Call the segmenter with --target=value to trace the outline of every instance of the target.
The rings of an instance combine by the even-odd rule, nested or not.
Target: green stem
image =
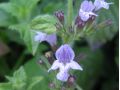
[[[82,90],[82,88],[76,83],[75,82],[75,86],[78,90]]]
[[[18,70],[19,66],[23,63],[24,59],[24,57],[25,51],[24,51],[17,61],[11,72],[12,74],[17,68]]]
[[[67,20],[67,24],[69,28],[72,24],[73,11],[73,0],[68,0],[68,7]]]

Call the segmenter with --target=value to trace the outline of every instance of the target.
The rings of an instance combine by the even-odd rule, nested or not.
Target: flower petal
[[[99,16],[98,15],[92,12],[89,12],[89,15]]]
[[[82,2],[81,5],[80,9],[81,9],[86,12],[88,12],[92,11],[95,7],[93,3],[91,2],[93,1],[88,1],[86,0]]]
[[[55,70],[59,68],[61,66],[58,66],[62,64],[58,62],[60,61],[56,60],[55,60],[52,65],[51,68],[47,71],[50,72],[51,70]]]
[[[87,21],[90,17],[89,13],[88,12],[84,12],[81,10],[80,10],[79,15],[80,17],[83,21]]]
[[[66,44],[62,45],[56,52],[55,55],[57,59],[58,60],[60,61],[58,62],[67,63],[74,59],[75,55],[73,50],[72,49],[68,44]]]
[[[73,69],[80,70],[82,71],[83,69],[77,62],[73,61],[72,60],[69,64],[69,67]]]
[[[51,34],[46,36],[46,41],[52,46],[56,45],[57,39],[57,38],[56,34]]]
[[[95,9],[96,11],[102,8],[109,9],[109,5],[114,3],[108,3],[103,0],[95,0],[94,5],[95,5]]]
[[[56,76],[58,80],[65,82],[67,81],[69,76],[71,76],[67,73],[69,72],[60,71],[62,72],[59,72]]]
[[[39,32],[37,31],[35,36],[34,39],[35,41],[39,41],[40,42],[45,41],[46,35],[45,33]]]

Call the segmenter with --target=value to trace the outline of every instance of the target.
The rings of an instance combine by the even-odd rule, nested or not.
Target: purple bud
[[[55,14],[56,18],[57,17],[61,24],[64,24],[64,15],[63,11],[59,11],[55,12]]]
[[[77,26],[77,29],[80,29],[84,27],[85,26],[85,22],[83,20],[82,21],[78,15],[75,21],[75,25]]]
[[[65,63],[69,63],[70,61],[74,59],[75,55],[74,52],[71,47],[67,44],[63,45],[57,50],[55,54],[57,59],[58,61],[59,59],[59,62]]]
[[[67,83],[69,87],[73,86],[75,82],[75,76],[70,75],[68,79]]]

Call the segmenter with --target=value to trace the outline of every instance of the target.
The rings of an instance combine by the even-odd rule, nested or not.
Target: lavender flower
[[[73,60],[75,56],[74,52],[71,47],[67,44],[64,45],[63,45],[56,51],[55,55],[57,59],[58,60],[54,61],[53,65],[51,67],[48,71],[49,73],[49,71],[59,69],[59,72],[56,77],[57,77],[58,80],[64,81],[64,82],[68,80],[68,78],[70,75],[69,76],[69,71],[70,69],[83,70],[82,68],[77,62],[73,61]]]
[[[49,34],[51,35],[46,35],[46,39],[45,40],[52,46],[56,45],[57,39],[56,34]]]
[[[38,32],[37,30],[36,35],[34,39],[36,41],[40,42],[45,41],[47,34],[40,32]]]
[[[80,18],[84,21],[87,21],[90,17],[91,15],[98,16],[94,13],[93,12],[94,8],[95,9],[94,3],[93,5],[92,1],[88,1],[87,0],[83,1],[80,8],[79,13]]]
[[[94,4],[95,8],[95,11],[97,11],[102,8],[109,9],[109,5],[114,3],[108,3],[104,1],[106,0],[95,0]]]
[[[34,38],[34,40],[39,42],[46,41],[47,42],[52,46],[56,45],[57,39],[56,34],[51,34],[49,35],[45,33],[41,32],[38,32],[37,30],[36,35]]]

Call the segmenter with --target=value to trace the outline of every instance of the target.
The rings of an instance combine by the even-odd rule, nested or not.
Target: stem
[[[73,0],[68,0],[68,7],[67,20],[67,24],[69,28],[72,24],[73,11]]]
[[[22,64],[24,60],[24,56],[25,52],[24,50],[21,56],[20,56],[16,63],[11,72],[12,73],[17,69],[18,69],[21,64]]]
[[[76,82],[75,85],[78,90],[82,90],[82,89]]]

